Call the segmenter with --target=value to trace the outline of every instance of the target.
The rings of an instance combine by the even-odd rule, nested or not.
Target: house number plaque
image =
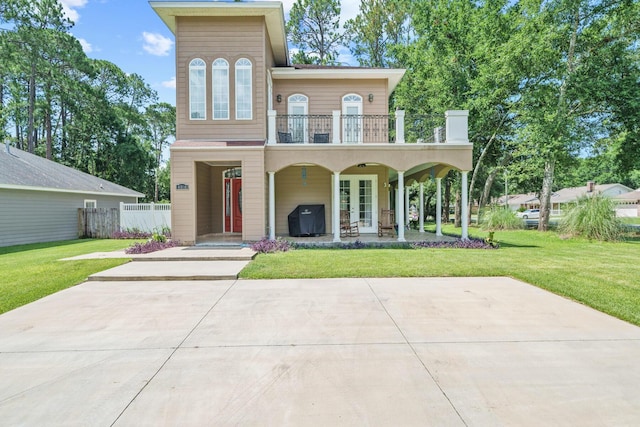
[[[176,190],[188,190],[189,188],[188,184],[177,184],[176,186]]]

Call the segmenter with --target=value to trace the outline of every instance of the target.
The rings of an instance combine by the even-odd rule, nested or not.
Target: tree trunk
[[[548,231],[550,212],[551,204],[550,200],[553,182],[555,164],[555,160],[551,159],[547,159],[545,162],[543,181],[541,194],[539,199],[540,201],[540,211],[538,227],[538,231]]]
[[[457,227],[461,227],[462,223],[461,222],[461,194],[460,190],[456,190],[455,197],[455,215],[454,226]]]
[[[27,133],[28,143],[27,141],[28,152],[33,154],[35,149],[35,127],[34,123],[35,107],[36,98],[35,77],[36,70],[35,69],[35,63],[32,63],[31,68],[31,74],[29,78],[29,91],[28,114],[28,120]]]

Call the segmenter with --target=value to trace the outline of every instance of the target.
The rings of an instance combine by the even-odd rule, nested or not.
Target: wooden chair
[[[395,211],[387,209],[381,209],[381,213],[378,224],[378,237],[382,237],[386,232],[393,236],[396,232],[395,227],[396,226],[395,221]]]
[[[359,236],[359,227],[358,222],[352,222],[350,219],[350,212],[347,210],[340,210],[340,237],[355,237]]]

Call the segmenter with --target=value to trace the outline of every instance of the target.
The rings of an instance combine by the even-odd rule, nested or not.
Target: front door
[[[377,175],[347,175],[341,177],[340,184],[340,209],[350,211],[350,221],[359,223],[359,231],[363,233],[377,233],[377,194]]]
[[[225,210],[224,214],[225,218],[225,233],[238,233],[242,232],[242,178],[225,178],[224,183]]]

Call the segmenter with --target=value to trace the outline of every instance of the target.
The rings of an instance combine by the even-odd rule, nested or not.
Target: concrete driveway
[[[0,316],[0,424],[10,426],[433,426],[631,426],[640,424],[640,328],[515,280],[504,278],[414,278],[410,279],[239,280],[86,282]]]

